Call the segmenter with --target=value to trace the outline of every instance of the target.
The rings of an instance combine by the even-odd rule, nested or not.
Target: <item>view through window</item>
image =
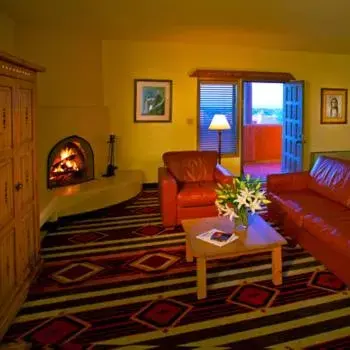
[[[252,83],[252,115],[251,124],[282,124],[283,120],[283,83]]]

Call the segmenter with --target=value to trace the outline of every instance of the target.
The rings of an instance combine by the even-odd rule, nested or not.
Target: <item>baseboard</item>
[[[58,198],[56,197],[54,197],[49,203],[40,213],[40,227],[41,227],[54,216],[57,206],[57,202]]]
[[[143,184],[143,188],[144,190],[151,189],[158,189],[158,183],[145,183]]]

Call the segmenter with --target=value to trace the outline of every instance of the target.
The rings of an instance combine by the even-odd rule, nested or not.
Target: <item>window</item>
[[[215,114],[224,114],[229,122],[231,129],[222,131],[222,154],[237,154],[237,114],[236,107],[237,85],[232,83],[199,82],[199,123],[198,148],[201,150],[218,150],[218,133],[215,131],[208,130],[211,120]]]

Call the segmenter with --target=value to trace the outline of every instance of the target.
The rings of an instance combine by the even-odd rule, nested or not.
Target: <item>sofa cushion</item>
[[[303,225],[306,230],[312,235],[332,247],[332,249],[341,252],[350,258],[350,209],[346,212],[342,212],[332,217],[321,217],[317,215],[313,214],[309,214],[304,217],[304,221]]]
[[[191,182],[206,181],[214,181],[214,174],[217,162],[218,155],[216,151],[182,151],[180,152],[168,152],[163,155],[163,160],[165,165],[178,182],[185,183]]]
[[[310,180],[308,186],[310,189],[325,197],[338,202],[350,208],[350,161],[327,157],[325,156],[320,156],[315,163],[310,172]]]
[[[273,203],[277,204],[278,208],[279,208],[279,212],[283,212],[289,216],[298,226],[302,226],[302,214],[300,209],[298,205],[294,205],[294,203],[285,199],[281,194],[271,194],[271,192],[269,196],[273,201]]]
[[[348,209],[342,205],[325,197],[323,197],[316,192],[308,189],[308,190],[286,192],[279,193],[278,195],[274,195],[274,200],[277,201],[282,208],[295,222],[299,226],[303,226],[303,217],[308,214],[313,214],[317,216],[324,217],[332,217],[336,216],[340,213],[344,212],[348,212]]]
[[[182,187],[177,196],[178,204],[181,207],[194,207],[214,205],[216,198],[216,191],[215,193],[216,183],[214,182],[198,182],[196,183],[185,183]]]

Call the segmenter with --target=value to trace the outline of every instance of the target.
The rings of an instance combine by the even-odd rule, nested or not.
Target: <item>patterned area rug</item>
[[[195,263],[186,263],[185,258],[184,233],[180,227],[172,231],[166,231],[161,224],[157,191],[148,190],[128,203],[84,215],[61,219],[56,227],[52,227],[43,241],[42,254],[45,260],[43,270],[34,284],[24,305],[4,339],[8,343],[18,342],[32,344],[32,348],[61,349],[241,349],[265,348],[282,349],[350,348],[350,294],[346,286],[301,247],[290,245],[283,248],[283,286],[276,288],[271,281],[271,259],[269,254],[263,254],[231,260],[212,261],[208,262],[208,298],[198,301],[196,297],[196,276]]]

